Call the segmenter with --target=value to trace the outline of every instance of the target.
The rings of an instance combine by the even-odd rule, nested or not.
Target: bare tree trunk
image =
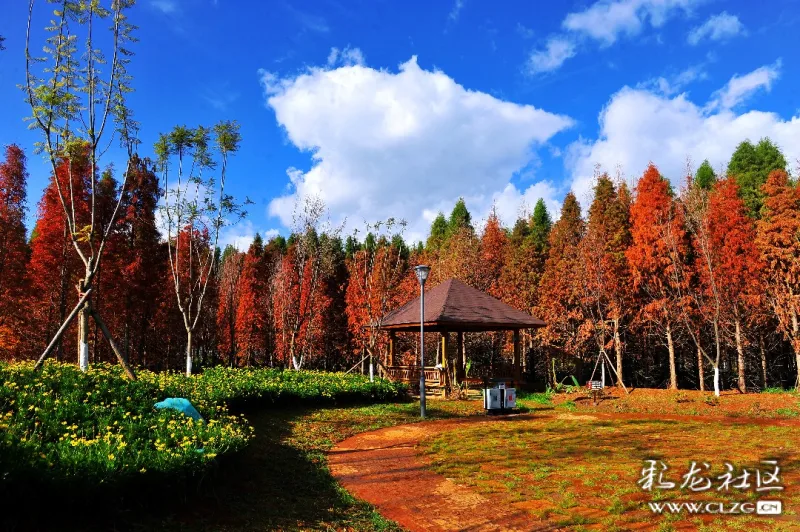
[[[737,352],[738,387],[741,393],[746,393],[745,363],[743,345],[741,335],[741,326],[739,318],[735,317],[735,337]]]
[[[622,381],[623,369],[623,359],[622,344],[619,331],[619,319],[615,319],[613,323],[614,323],[614,339],[616,358],[616,364],[617,384],[621,386],[623,385]]]
[[[675,359],[675,353],[671,327],[670,323],[667,323],[666,330],[666,336],[669,355],[670,380],[670,384],[669,388],[674,390],[678,389]]]
[[[764,343],[763,334],[759,334],[759,344],[761,365],[762,389],[767,389],[767,368],[766,351]]]
[[[191,377],[192,371],[192,340],[193,332],[191,329],[187,329],[187,335],[186,358],[186,375]]]
[[[705,381],[704,362],[702,352],[700,347],[698,345],[697,350],[698,374],[699,384],[701,392],[705,391]]]

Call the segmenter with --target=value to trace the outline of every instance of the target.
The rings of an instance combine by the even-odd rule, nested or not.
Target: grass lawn
[[[699,409],[693,393],[687,392],[671,403],[665,399],[674,393],[656,393],[667,412],[662,420],[655,417],[643,419],[635,414],[610,414],[602,411],[619,408],[628,412],[645,410],[652,400],[651,390],[638,390],[639,398],[625,397],[594,408],[580,397],[559,397],[548,411],[541,396],[534,397],[543,413],[532,418],[512,420],[502,424],[502,431],[487,431],[486,426],[468,426],[441,434],[422,443],[424,458],[435,471],[479,492],[500,495],[512,504],[554,524],[582,529],[620,530],[655,526],[660,530],[697,529],[702,530],[800,530],[800,453],[800,425],[788,420],[749,419],[745,417],[755,403],[764,402],[764,395],[737,396],[748,398],[750,409],[734,415],[725,410],[726,397],[721,398],[719,412],[728,416],[714,419],[679,418],[675,415]],[[752,516],[704,518],[653,515],[645,504],[649,501],[753,501],[759,499],[781,499],[785,505],[782,520]],[[727,460],[737,467],[757,467],[762,459],[778,459],[784,493],[760,495],[753,489],[714,493]],[[697,493],[679,489],[645,492],[638,485],[645,459],[663,460],[670,468],[665,479],[676,481],[679,486],[692,461],[711,463],[711,470],[706,475],[715,479],[714,489]],[[787,402],[797,408],[797,395],[784,394],[770,399],[777,402],[766,412],[760,403],[758,408],[763,417],[793,418],[792,412],[774,412]]]
[[[605,401],[595,408],[581,395],[548,397],[541,394],[521,397],[522,409],[535,412],[533,419],[508,420],[501,435],[470,427],[421,443],[431,466],[461,483],[502,494],[512,504],[526,504],[531,513],[558,522],[613,531],[613,524],[656,519],[639,511],[637,482],[644,457],[665,458],[674,470],[683,470],[689,460],[708,460],[719,470],[725,458],[744,465],[770,455],[780,458],[783,468],[784,500],[793,519],[800,504],[798,489],[800,426],[780,427],[781,420],[764,420],[762,426],[741,415],[789,419],[798,414],[798,396],[790,394],[728,395],[709,405],[704,395],[683,392],[679,395],[661,390],[638,390],[631,395]],[[244,413],[255,430],[255,437],[244,451],[224,460],[204,478],[185,487],[167,488],[156,496],[163,503],[153,504],[154,495],[145,493],[142,502],[125,501],[124,511],[88,501],[84,508],[29,512],[33,522],[0,522],[1,528],[12,530],[50,529],[69,530],[207,530],[212,531],[267,530],[398,530],[395,524],[381,517],[370,505],[354,499],[333,480],[327,468],[326,452],[338,442],[360,432],[418,421],[418,402],[367,406],[255,409]],[[482,414],[481,401],[428,401],[429,419],[440,419]],[[625,420],[623,412],[699,413],[726,417],[722,420],[647,421]],[[754,527],[744,519],[724,519],[719,527]],[[662,519],[664,529],[693,522]],[[773,529],[774,521],[754,520],[764,528]],[[585,419],[579,416],[595,413],[611,418]],[[40,503],[52,509],[53,500]]]
[[[336,443],[354,434],[388,426],[419,421],[419,403],[401,403],[365,406],[256,410],[245,412],[255,431],[255,437],[244,451],[221,462],[218,467],[199,482],[180,490],[164,488],[163,504],[153,505],[152,496],[145,502],[125,504],[125,511],[109,511],[100,505],[87,505],[84,512],[66,509],[62,512],[31,512],[32,522],[0,522],[2,529],[83,530],[200,530],[217,531],[274,530],[400,530],[395,524],[382,518],[369,504],[356,500],[336,484],[327,468],[326,452]],[[442,419],[482,413],[480,402],[428,401],[428,419]]]

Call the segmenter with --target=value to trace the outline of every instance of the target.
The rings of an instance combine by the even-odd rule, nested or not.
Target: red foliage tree
[[[616,373],[618,381],[622,380],[623,350],[621,331],[628,315],[632,297],[629,271],[625,253],[630,245],[629,199],[626,186],[622,185],[619,193],[608,176],[604,173],[598,179],[595,189],[595,197],[590,208],[586,234],[580,246],[584,274],[580,277],[582,293],[581,301],[587,321],[586,326],[595,338],[598,348],[603,352],[613,346],[616,356]]]
[[[24,153],[17,145],[11,145],[6,148],[5,162],[0,163],[0,358],[8,359],[13,357],[20,341],[24,322],[22,304],[25,293],[25,274],[28,258],[28,251],[24,221],[26,206],[26,184],[28,175],[26,169],[26,158]]]
[[[403,282],[408,272],[408,265],[403,256],[403,250],[381,238],[379,244],[373,248],[366,247],[356,252],[346,263],[349,279],[345,296],[347,320],[353,345],[358,353],[366,352],[370,357],[370,374],[372,374],[373,357],[378,356],[379,360],[384,358],[386,342],[380,331],[383,316],[403,302],[404,298]]]
[[[500,297],[503,291],[500,286],[500,279],[504,265],[508,243],[508,238],[504,230],[501,226],[500,221],[493,209],[487,221],[481,236],[480,249],[481,280],[482,289],[496,297]]]
[[[325,279],[330,271],[329,253],[319,245],[319,240],[313,232],[309,231],[290,245],[279,266],[273,281],[273,304],[276,333],[276,352],[284,364],[292,364],[295,369],[300,369],[307,358],[319,353],[325,314],[331,302],[325,288]]]
[[[669,183],[661,176],[654,165],[650,164],[637,184],[635,190],[635,198],[630,209],[632,243],[626,252],[635,288],[639,290],[644,303],[637,317],[640,323],[651,323],[659,326],[664,334],[669,358],[670,388],[677,389],[677,375],[675,361],[674,327],[676,320],[675,306],[676,294],[680,287],[680,279],[676,274],[677,264],[674,256],[686,253],[686,237],[682,213],[676,207],[670,191]]]
[[[795,354],[797,373],[796,385],[800,388],[800,188],[795,184],[791,183],[785,171],[777,170],[771,173],[761,190],[765,195],[763,217],[758,223],[757,244],[766,267],[766,279],[770,302],[778,321],[779,329],[790,342]]]
[[[59,180],[62,190],[73,190],[74,203],[70,207],[75,209],[75,219],[85,222],[88,216],[85,184],[88,173],[88,159],[74,159],[71,164],[65,160],[61,160],[38,206],[37,219],[31,238],[31,257],[28,270],[28,280],[30,291],[31,326],[27,329],[29,341],[25,343],[24,354],[29,357],[40,354],[72,308],[77,304],[79,298],[75,287],[80,274],[84,272],[84,264],[74,252],[55,181]],[[58,360],[63,360],[65,355],[77,355],[77,345],[63,342],[63,335],[56,352]],[[68,330],[78,331],[74,322]]]
[[[155,324],[158,307],[158,299],[164,291],[169,295],[169,290],[163,290],[162,280],[169,271],[155,217],[159,196],[159,183],[151,161],[133,156],[121,208],[122,212],[118,227],[120,238],[115,247],[114,259],[120,266],[121,311],[123,315],[123,325],[115,330],[122,338],[122,348],[126,357],[139,365],[147,366],[155,362],[160,353],[159,341],[151,332]]]
[[[735,180],[730,177],[716,183],[709,198],[708,209],[708,229],[713,265],[711,270],[704,268],[700,269],[705,273],[712,271],[716,278],[716,284],[725,313],[733,324],[738,364],[738,386],[741,393],[746,391],[744,344],[742,330],[743,324],[748,316],[748,309],[757,305],[762,290],[760,273],[764,267],[755,243],[756,235],[752,219],[747,216],[747,209],[739,194],[739,188]],[[710,286],[706,275],[706,286]]]
[[[269,349],[268,341],[269,337],[271,293],[268,265],[268,250],[264,248],[260,236],[254,240],[249,248],[243,262],[240,284],[240,294],[236,312],[237,353],[240,363],[249,365],[254,361],[263,359]]]
[[[582,270],[579,246],[585,231],[585,224],[581,217],[580,206],[574,194],[570,192],[565,198],[561,211],[561,217],[553,226],[549,239],[549,252],[540,283],[540,296],[536,314],[548,324],[539,331],[539,337],[548,352],[554,347],[573,357],[579,357],[587,339],[583,325],[585,318],[580,300],[580,278]]]
[[[236,331],[237,327],[237,309],[239,305],[241,294],[241,276],[244,263],[244,254],[238,251],[232,246],[228,246],[223,253],[219,269],[219,277],[218,284],[219,288],[217,312],[216,316],[218,335],[218,348],[220,357],[226,360],[229,365],[233,366],[238,348]]]

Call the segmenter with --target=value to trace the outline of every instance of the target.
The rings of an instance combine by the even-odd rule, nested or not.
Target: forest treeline
[[[113,220],[91,297],[91,307],[101,313],[125,358],[132,364],[157,370],[184,368],[188,330],[182,312],[197,285],[206,286],[190,350],[197,365],[259,365],[347,370],[369,353],[382,361],[387,339],[378,329],[382,315],[419,294],[412,267],[423,262],[432,266],[428,289],[450,277],[457,278],[545,321],[547,326],[526,336],[526,372],[531,380],[550,381],[570,372],[586,378],[602,349],[628,385],[745,389],[795,385],[800,371],[800,192],[779,149],[766,138],[757,144],[744,141],[733,155],[724,175],[717,176],[706,160],[677,190],[651,164],[630,188],[623,180],[603,174],[596,177],[593,199],[584,213],[573,193],[567,194],[555,224],[542,201],[507,229],[494,214],[477,230],[462,199],[449,215],[435,218],[426,242],[408,246],[403,237],[404,223],[393,220],[372,224],[349,236],[323,224],[324,205],[312,199],[297,207],[292,235],[263,241],[258,235],[245,253],[233,248],[215,249],[208,233],[189,218],[170,240],[161,231],[164,192],[155,162],[132,156],[123,190],[110,167],[100,173],[94,196],[99,228]],[[0,356],[5,359],[37,358],[78,300],[84,267],[75,253],[57,187],[74,194],[76,228],[88,224],[91,176],[90,159],[77,150],[71,158],[61,158],[36,208],[35,223],[29,237],[25,228],[27,174],[25,152],[12,144],[0,168]],[[500,333],[467,334],[467,354],[473,368],[500,367],[510,355],[508,335]],[[88,335],[90,361],[114,361],[111,348],[93,322]],[[54,349],[58,360],[77,361],[79,348],[73,323]],[[414,363],[416,336],[408,335],[400,349]],[[177,279],[191,289],[182,293]],[[427,351],[437,353],[434,338]]]

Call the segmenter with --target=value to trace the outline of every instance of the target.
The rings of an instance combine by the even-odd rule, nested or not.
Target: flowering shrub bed
[[[308,371],[214,368],[190,377],[175,373],[156,373],[140,370],[136,382],[127,381],[118,366],[95,365],[85,374],[73,365],[50,362],[38,373],[33,372],[31,363],[0,364],[0,486],[11,486],[19,482],[30,485],[79,484],[90,486],[119,484],[149,478],[167,479],[202,472],[216,456],[243,448],[252,436],[252,430],[244,418],[228,413],[228,405],[253,401],[270,403],[379,402],[398,400],[408,393],[405,385],[378,379],[374,383],[364,376]],[[173,410],[156,410],[153,405],[166,397],[187,397],[205,418],[199,422]]]
[[[246,402],[289,403],[378,402],[397,401],[407,396],[408,389],[405,384],[378,379],[373,382],[363,375],[312,371],[294,371],[290,370],[230,368],[218,367],[205,370],[202,374],[187,377],[182,374],[141,372],[139,378],[156,386],[175,396],[182,396],[200,404],[204,402],[235,404]]]
[[[243,448],[252,435],[252,429],[242,417],[231,415],[224,404],[202,399],[195,404],[205,420],[199,422],[173,410],[156,410],[153,404],[166,396],[148,377],[134,382],[126,380],[117,366],[95,365],[85,374],[73,365],[49,363],[39,372],[33,373],[31,363],[0,364],[0,485],[8,487],[54,485],[110,486],[147,478],[165,479],[200,472],[218,455]]]

